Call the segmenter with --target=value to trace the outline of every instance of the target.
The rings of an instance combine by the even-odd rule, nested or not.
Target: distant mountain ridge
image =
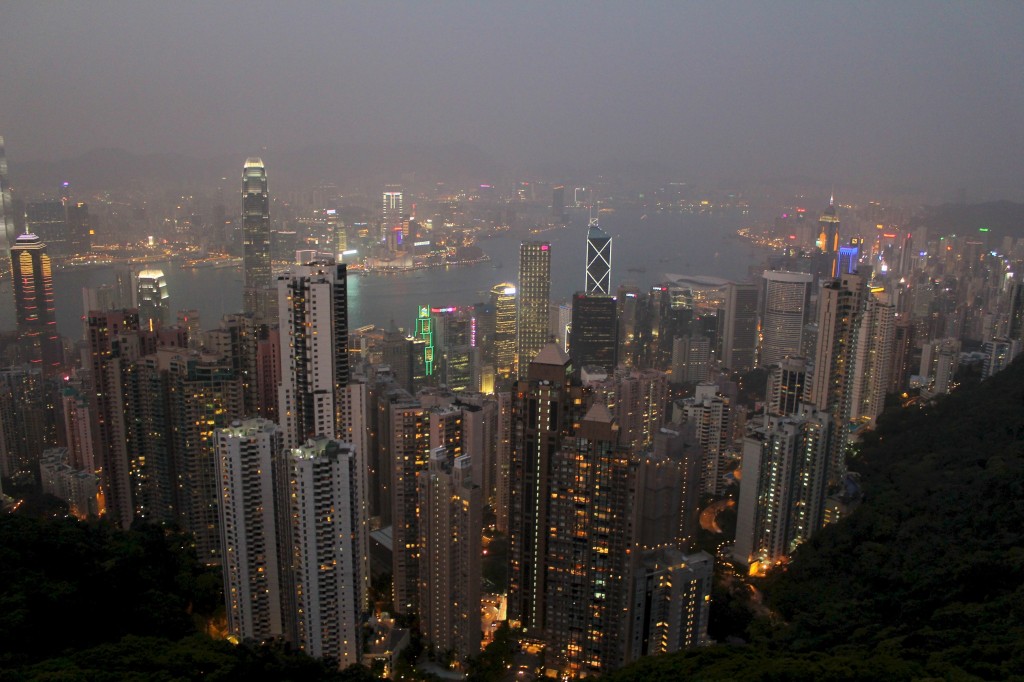
[[[282,190],[305,189],[322,182],[334,183],[340,187],[371,186],[388,182],[402,182],[440,178],[448,180],[492,180],[505,171],[503,167],[475,145],[460,143],[439,145],[389,144],[328,144],[283,151],[253,149],[237,155],[199,158],[176,154],[139,154],[116,148],[95,149],[75,157],[56,161],[23,161],[9,159],[11,181],[16,190],[26,195],[55,192],[62,181],[69,181],[75,191],[96,191],[105,189],[166,187],[172,189],[213,188],[225,177],[231,187],[240,177],[242,165],[247,156],[260,156],[266,162],[272,186]]]

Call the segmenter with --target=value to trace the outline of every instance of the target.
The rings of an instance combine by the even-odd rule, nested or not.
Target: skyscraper
[[[342,264],[313,264],[303,266],[294,266],[277,277],[281,338],[281,378],[278,412],[286,448],[295,448],[310,438],[336,438],[341,429],[341,393],[349,381],[346,265]]]
[[[808,395],[818,410],[828,413],[834,426],[828,481],[833,485],[840,480],[845,470],[845,426],[853,412],[856,352],[868,285],[863,277],[855,274],[845,274],[823,283],[818,296],[818,332],[813,373]]]
[[[761,349],[759,365],[763,367],[771,366],[788,356],[801,355],[801,342],[804,326],[808,320],[813,277],[810,273],[779,271],[765,271],[763,275],[765,288],[764,292],[761,319]]]
[[[719,311],[719,317],[721,353],[720,358],[722,366],[735,371],[746,371],[755,367],[758,335],[758,312],[759,290],[757,284],[729,282],[725,288],[725,307]]]
[[[558,220],[563,220],[565,216],[565,186],[561,184],[553,187],[552,194],[552,198],[551,213],[552,217]]]
[[[595,219],[590,221],[587,238],[585,278],[585,293],[611,294],[611,270],[612,238],[599,227],[598,221]]]
[[[482,488],[473,481],[471,458],[467,455],[452,459],[444,446],[432,449],[429,469],[419,476],[420,613],[422,630],[428,642],[440,652],[454,651],[458,661],[479,654],[481,638],[480,599],[481,566]]]
[[[277,521],[277,508],[274,497],[273,463],[281,448],[280,433],[274,423],[261,419],[235,423],[216,432],[216,452],[218,467],[220,525],[223,554],[224,593],[229,633],[241,640],[253,639],[259,641],[282,636],[284,632],[281,607],[281,580],[278,550]]]
[[[834,196],[830,196],[829,205],[823,212],[819,219],[819,229],[818,246],[822,252],[838,258],[839,246],[839,236],[840,222],[835,209],[834,200]],[[835,273],[835,267],[832,272]]]
[[[330,439],[316,439],[287,452],[288,493],[291,542],[291,570],[293,574],[296,623],[296,644],[309,655],[334,660],[341,669],[360,661],[361,647],[360,616],[363,606],[362,592],[364,563],[362,555],[364,525],[358,480],[361,474],[357,455],[350,446]]]
[[[494,333],[490,350],[493,355],[493,360],[496,373],[503,379],[507,379],[511,377],[515,367],[516,343],[516,297],[517,291],[515,286],[511,283],[506,282],[494,286],[491,291],[491,298],[495,316]]]
[[[259,158],[251,157],[246,160],[243,168],[242,189],[244,286],[244,311],[254,316],[260,321],[272,320],[275,312],[273,297],[270,246],[270,224],[267,176],[263,161]]]
[[[743,473],[738,510],[736,542],[733,555],[739,563],[765,569],[783,560],[798,546],[821,528],[827,487],[831,433],[834,425],[829,415],[805,404],[797,415],[781,417],[770,416],[765,425],[754,430],[753,434],[744,440],[742,469]]]
[[[610,371],[617,366],[618,336],[617,302],[615,295],[578,293],[573,295],[569,351],[575,367],[594,366]]]
[[[520,375],[524,374],[526,368],[548,340],[551,270],[551,245],[547,242],[528,242],[521,243],[520,250],[519,273],[519,294],[517,359]]]
[[[137,301],[141,328],[152,330],[162,326],[166,326],[168,322],[170,305],[166,279],[162,270],[156,269],[146,269],[139,272],[137,279]]]
[[[63,350],[60,338],[57,334],[51,262],[46,250],[46,245],[34,234],[26,233],[18,236],[11,250],[13,285],[18,336],[24,347],[27,358],[32,365],[42,368],[45,375],[50,375],[57,371],[63,362]]]
[[[395,226],[401,224],[405,215],[403,190],[397,185],[387,185],[382,194],[382,208],[381,213],[382,229],[387,229]]]
[[[53,256],[59,257],[68,255],[70,250],[67,217],[64,203],[59,200],[44,200],[40,201],[28,202],[25,207],[26,230],[39,236],[41,240],[47,244],[48,252]]]
[[[895,342],[895,307],[880,300],[876,295],[868,293],[867,298],[858,332],[859,336],[854,354],[853,381],[850,419],[861,419],[873,424],[883,409],[886,395],[889,386]]]
[[[6,158],[4,138],[0,135],[0,257],[8,254],[11,246],[16,238],[12,200],[8,174],[8,166]]]

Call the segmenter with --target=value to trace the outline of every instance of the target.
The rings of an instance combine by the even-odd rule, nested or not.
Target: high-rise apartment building
[[[854,366],[852,372],[852,393],[849,419],[866,421],[872,425],[882,411],[889,386],[895,335],[895,306],[882,302],[876,295],[869,293],[863,312],[854,353]]]
[[[779,416],[794,414],[798,411],[800,404],[806,401],[805,393],[809,370],[806,358],[795,356],[790,356],[769,368],[766,395],[766,404],[765,408],[767,413]]]
[[[291,568],[294,590],[296,644],[309,655],[332,660],[342,669],[359,662],[362,650],[361,623],[364,558],[361,554],[365,525],[361,516],[362,505],[359,496],[359,458],[351,447],[333,440],[320,438],[287,451],[287,467],[291,546]]]
[[[30,364],[41,368],[48,377],[58,371],[63,362],[63,348],[56,326],[52,265],[44,243],[34,234],[26,233],[18,236],[11,249],[13,288],[18,336]]]
[[[762,298],[760,366],[767,367],[777,363],[787,356],[801,355],[801,340],[804,328],[809,319],[809,314],[813,276],[808,273],[780,271],[765,271],[763,275],[765,290]]]
[[[596,219],[590,221],[587,238],[585,278],[584,292],[588,294],[611,294],[611,270],[612,238],[600,228]]]
[[[481,576],[482,488],[473,481],[470,456],[452,457],[447,449],[442,446],[432,449],[429,467],[419,478],[420,621],[422,632],[430,645],[440,652],[453,651],[459,661],[479,654],[481,639],[481,607],[480,592]]]
[[[216,449],[221,539],[223,555],[224,594],[229,633],[241,640],[264,641],[285,634],[281,606],[281,581],[277,527],[278,519],[273,475],[275,463],[281,450],[281,435],[275,424],[262,418],[233,423],[216,431]]]
[[[828,478],[830,484],[838,484],[845,472],[846,425],[853,413],[853,404],[858,340],[868,293],[865,278],[855,274],[845,274],[824,283],[819,291],[818,302],[818,331],[813,374],[808,395],[818,410],[829,414],[834,425],[830,467]]]
[[[519,302],[517,328],[517,359],[520,376],[540,350],[548,341],[551,271],[551,245],[547,242],[528,242],[521,243],[519,266]]]
[[[736,542],[733,555],[738,562],[756,569],[765,570],[786,559],[793,550],[822,527],[827,486],[833,422],[827,413],[805,403],[798,414],[782,417],[771,416],[744,441],[742,469],[743,473],[738,510]]]
[[[57,445],[57,431],[55,401],[41,368],[29,364],[0,369],[0,474],[22,480],[33,480],[40,456],[46,448]]]
[[[261,158],[250,157],[246,160],[243,169],[242,188],[244,293],[244,311],[262,322],[272,320],[276,312],[271,270],[269,199],[266,168]]]
[[[707,383],[697,384],[694,397],[680,401],[685,422],[693,426],[702,452],[702,461],[700,473],[701,494],[717,495],[722,492],[724,485],[723,476],[726,452],[731,442],[731,407],[729,398],[718,392],[717,384]]]
[[[310,438],[335,438],[341,431],[340,395],[349,381],[346,265],[313,263],[305,266],[294,266],[277,277],[280,322],[281,380],[279,391],[278,417],[281,422],[285,446],[293,449]]]

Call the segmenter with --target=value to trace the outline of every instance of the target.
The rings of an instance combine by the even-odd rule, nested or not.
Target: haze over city
[[[356,2],[58,3],[9,0],[0,13],[0,682],[106,679],[522,682],[541,679],[806,681],[1024,680],[1024,3]]]
[[[0,119],[12,161],[57,160],[110,146],[136,153],[172,153],[201,157],[286,152],[326,144],[474,144],[502,167],[579,169],[587,172],[653,166],[707,182],[753,183],[782,178],[815,178],[823,185],[871,190],[896,187],[951,200],[963,188],[972,199],[1021,198],[1024,134],[1018,118],[1024,107],[1024,54],[1019,35],[1024,9],[1019,3],[617,3],[517,3],[494,6],[471,3],[215,3],[196,6],[156,3],[47,3],[5,2],[0,37],[7,48]]]

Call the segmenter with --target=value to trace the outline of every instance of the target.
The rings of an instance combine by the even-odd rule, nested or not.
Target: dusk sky
[[[778,3],[587,2],[445,3],[74,3],[6,1],[0,9],[0,41],[5,59],[0,78],[0,127],[11,161],[69,157],[99,147],[119,147],[134,152],[177,152],[200,157],[331,143],[472,143],[505,165],[599,164],[611,159],[654,161],[698,178],[748,180],[797,176],[829,178],[833,184],[908,185],[1020,199],[1024,188],[1024,2]]]

